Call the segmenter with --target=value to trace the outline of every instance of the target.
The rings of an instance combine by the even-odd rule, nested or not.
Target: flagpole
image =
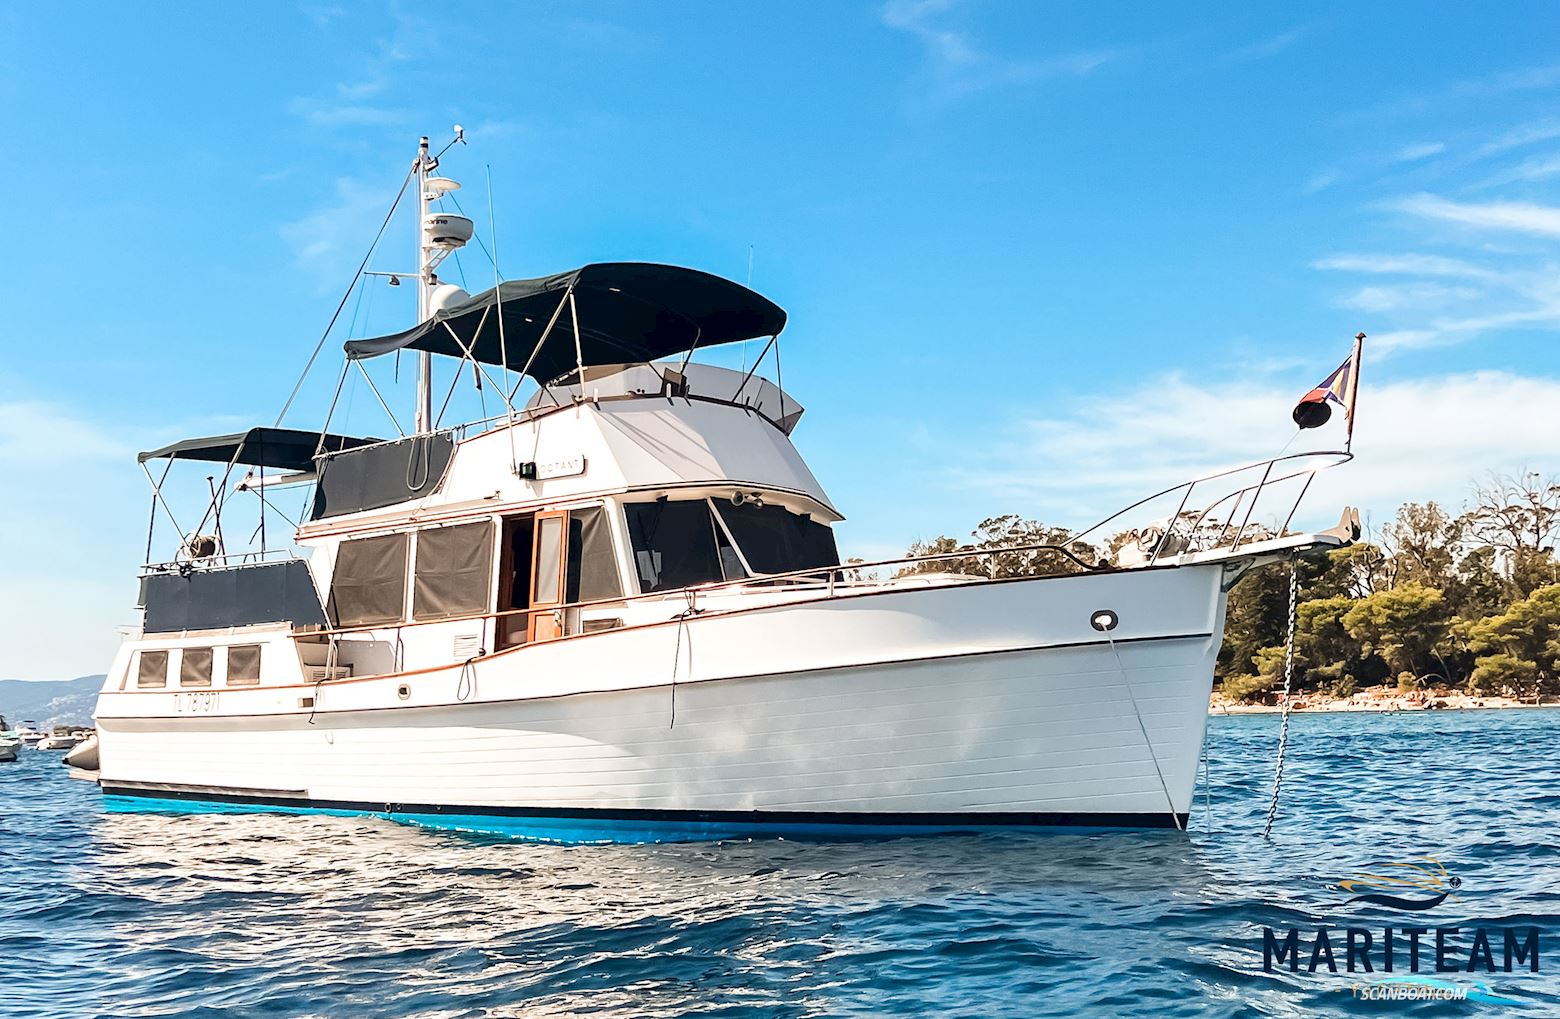
[[[1355,409],[1363,341],[1366,337],[1365,333],[1361,332],[1356,335],[1351,360],[1352,364],[1350,373],[1347,406],[1346,452],[1352,452],[1352,436],[1354,425]]]

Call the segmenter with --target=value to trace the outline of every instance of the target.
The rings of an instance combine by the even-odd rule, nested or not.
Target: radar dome
[[[430,242],[435,246],[453,249],[462,247],[470,240],[474,232],[474,222],[467,217],[444,213],[436,213],[425,216],[424,228]]]
[[[469,299],[470,295],[467,291],[454,284],[445,283],[440,285],[433,289],[429,297],[429,308],[431,313],[436,313],[461,303]]]

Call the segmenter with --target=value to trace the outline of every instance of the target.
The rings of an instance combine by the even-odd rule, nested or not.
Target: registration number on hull
[[[219,691],[189,691],[177,693],[175,697],[175,710],[180,713],[202,714],[216,711],[219,703]]]

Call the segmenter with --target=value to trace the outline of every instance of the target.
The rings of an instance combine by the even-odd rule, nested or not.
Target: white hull
[[[1222,565],[893,590],[704,616],[528,646],[461,666],[314,686],[223,690],[195,697],[178,691],[105,692],[98,711],[102,785],[110,793],[447,816],[459,826],[550,829],[542,835],[595,837],[615,824],[691,826],[700,835],[810,825],[903,825],[931,829],[1001,826],[1169,827],[1183,823],[1192,798],[1223,614]],[[1120,625],[1107,635],[1089,625],[1095,610],[1118,612]],[[301,695],[318,697],[313,712],[300,708]]]

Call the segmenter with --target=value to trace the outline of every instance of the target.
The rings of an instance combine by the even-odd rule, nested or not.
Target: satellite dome
[[[446,283],[440,285],[433,289],[429,297],[429,313],[436,313],[468,300],[470,296],[468,292],[455,284]]]

